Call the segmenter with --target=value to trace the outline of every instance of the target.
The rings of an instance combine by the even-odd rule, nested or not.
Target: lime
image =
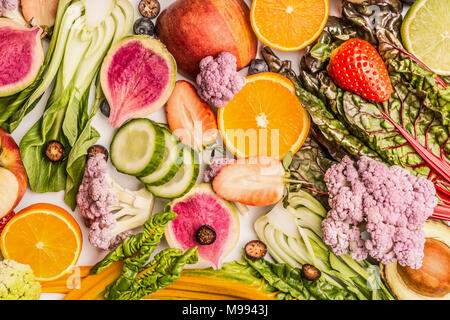
[[[401,33],[404,46],[411,53],[426,64],[431,70],[440,75],[450,75],[450,0],[419,0],[410,8],[403,22],[401,29]]]

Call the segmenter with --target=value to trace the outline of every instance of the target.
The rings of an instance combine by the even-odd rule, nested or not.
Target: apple
[[[22,198],[27,187],[27,175],[21,159],[18,145],[16,143],[10,134],[0,128],[0,218],[4,217],[14,209]]]

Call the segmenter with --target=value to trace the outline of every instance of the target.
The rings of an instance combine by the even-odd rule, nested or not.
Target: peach
[[[178,0],[161,13],[157,20],[156,29],[159,39],[164,43],[175,58],[179,69],[186,74],[193,77],[199,72],[198,66],[201,59],[207,56],[215,56],[222,52],[228,52],[237,57],[238,70],[246,66],[255,58],[257,49],[257,39],[252,30],[249,15],[249,9],[243,0]]]
[[[18,147],[11,135],[2,129],[0,129],[0,218],[4,217],[8,213],[13,210],[22,198],[27,187],[27,175],[21,159]]]

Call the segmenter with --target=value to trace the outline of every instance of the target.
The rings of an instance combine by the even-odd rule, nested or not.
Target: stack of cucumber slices
[[[130,121],[126,123],[118,130],[113,138],[110,149],[112,163],[119,172],[135,176],[146,185],[149,192],[160,198],[172,199],[180,197],[189,192],[195,184],[199,174],[199,160],[198,156],[194,150],[178,141],[178,140],[164,124],[160,124],[144,118],[138,118]]]

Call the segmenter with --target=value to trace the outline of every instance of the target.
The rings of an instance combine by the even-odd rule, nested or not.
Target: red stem
[[[402,53],[406,55],[411,59],[424,68],[429,71],[434,73],[434,71],[429,68],[426,64],[416,57],[407,51],[402,48],[396,46],[391,43],[387,42],[384,42]],[[447,85],[437,74],[435,78],[435,79],[438,85],[445,88],[447,87]]]
[[[450,206],[442,205],[437,205],[434,210],[434,212],[432,216],[429,218],[433,219],[437,219],[441,220],[450,221]]]
[[[423,146],[417,141],[402,127],[383,111],[381,112],[385,119],[389,121],[402,135],[410,144],[413,148],[425,161],[429,166],[431,170],[441,177],[447,181],[450,181],[450,164],[436,156]]]

